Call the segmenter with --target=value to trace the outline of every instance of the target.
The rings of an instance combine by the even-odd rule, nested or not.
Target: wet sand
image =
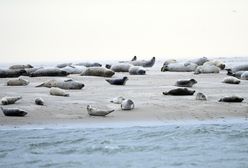
[[[49,88],[41,87],[37,88],[36,85],[48,80],[62,77],[22,77],[30,81],[30,84],[26,86],[6,86],[6,82],[10,79],[6,78],[0,79],[0,97],[7,96],[22,96],[23,99],[12,105],[3,106],[7,108],[12,107],[21,108],[28,111],[28,115],[24,117],[7,117],[0,113],[0,123],[2,127],[7,126],[39,125],[76,124],[91,125],[104,124],[108,125],[112,123],[131,123],[138,126],[145,122],[158,123],[164,123],[194,121],[218,120],[241,119],[248,120],[248,81],[242,80],[239,85],[226,84],[221,82],[226,75],[225,70],[218,74],[206,74],[194,75],[193,72],[160,72],[160,66],[156,66],[147,70],[147,75],[130,75],[127,73],[116,73],[114,77],[128,76],[129,79],[125,86],[114,86],[107,83],[103,77],[90,77],[75,75],[69,75],[68,77],[85,83],[85,87],[81,90],[66,90],[71,95],[68,97],[50,96],[49,92]],[[179,79],[189,79],[192,78],[196,79],[199,82],[191,88],[196,91],[194,96],[168,96],[162,95],[162,92],[175,88],[174,83]],[[116,111],[105,117],[93,117],[88,115],[86,108],[88,104],[115,109]],[[110,103],[110,100],[117,96],[121,96],[133,100],[135,104],[135,109],[131,111],[122,111],[120,105]],[[229,103],[217,102],[222,97],[236,95],[246,98],[242,103]],[[207,96],[208,100],[204,101],[195,100],[196,92],[202,92]],[[35,105],[34,100],[37,97],[44,98],[46,106],[41,106]]]

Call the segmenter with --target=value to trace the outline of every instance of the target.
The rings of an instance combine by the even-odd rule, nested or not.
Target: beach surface
[[[165,124],[173,122],[201,121],[214,120],[222,120],[237,119],[248,120],[248,81],[242,80],[239,85],[227,84],[221,82],[227,76],[224,70],[217,74],[204,74],[194,75],[193,72],[161,72],[162,61],[153,67],[147,69],[147,75],[130,75],[127,73],[116,73],[113,78],[117,77],[128,76],[129,79],[125,86],[116,86],[108,84],[103,77],[98,77],[74,75],[69,75],[68,77],[84,83],[85,87],[80,90],[66,90],[71,96],[65,97],[53,96],[49,94],[49,88],[41,87],[34,87],[45,81],[52,79],[66,78],[64,77],[22,77],[29,80],[30,84],[26,86],[5,86],[9,78],[0,78],[0,97],[9,96],[21,96],[24,98],[12,105],[3,106],[7,108],[17,107],[25,110],[29,113],[24,117],[7,117],[0,113],[0,121],[1,127],[10,126],[16,127],[20,126],[49,125],[64,125],[79,124],[87,126],[115,124],[130,124],[138,126],[144,123],[150,123]],[[168,96],[162,95],[162,92],[175,88],[174,84],[179,79],[189,79],[192,78],[196,79],[198,83],[194,85],[191,89],[197,91],[193,96]],[[114,112],[105,117],[95,117],[89,116],[86,107],[88,104],[99,107],[115,109]],[[125,98],[133,100],[135,104],[135,109],[128,111],[122,111],[120,105],[110,103],[111,99],[118,96],[122,96]],[[225,96],[231,96],[234,95],[244,97],[243,103],[228,103],[218,102],[219,99]],[[201,101],[194,99],[197,92],[203,92],[207,97],[208,101]],[[45,106],[39,106],[34,103],[34,99],[38,97],[44,98]]]

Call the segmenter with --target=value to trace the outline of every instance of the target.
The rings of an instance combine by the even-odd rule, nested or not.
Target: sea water
[[[78,128],[34,129],[10,129],[0,130],[0,167],[4,168],[11,167],[59,167],[57,168],[66,167],[99,167],[104,168],[115,167],[122,168],[133,167],[137,168],[152,167],[181,167],[194,168],[205,167],[218,168],[222,167],[229,168],[244,168],[248,167],[248,122],[244,123],[218,124],[169,125],[150,127],[97,128]]]

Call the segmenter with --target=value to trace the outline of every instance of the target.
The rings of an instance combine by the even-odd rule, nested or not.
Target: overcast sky
[[[46,60],[63,62],[69,60],[91,60],[109,59],[122,60],[129,59],[135,55],[145,59],[154,56],[161,59],[172,58],[183,58],[203,56],[213,57],[236,56],[248,56],[248,0],[0,0],[0,54],[1,62],[21,62],[48,61]]]

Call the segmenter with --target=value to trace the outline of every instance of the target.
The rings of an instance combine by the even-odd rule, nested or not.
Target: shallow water
[[[173,125],[150,127],[109,128],[88,128],[34,129],[0,130],[0,167],[95,167],[143,167],[198,167],[212,167],[216,168],[225,167],[225,168],[248,167],[248,123],[233,123],[231,124],[206,124],[184,125]]]

